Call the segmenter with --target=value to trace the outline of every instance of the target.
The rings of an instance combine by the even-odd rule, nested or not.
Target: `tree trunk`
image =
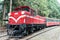
[[[36,9],[36,15],[38,15],[38,9]]]
[[[10,13],[12,10],[12,0],[10,0]]]
[[[6,5],[5,0],[4,0],[4,4],[3,13],[3,19],[2,20],[5,20],[5,15]],[[3,21],[2,25],[4,25],[4,21]]]

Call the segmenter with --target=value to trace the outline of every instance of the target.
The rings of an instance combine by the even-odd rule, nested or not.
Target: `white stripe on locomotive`
[[[35,19],[45,21],[43,19],[35,18],[31,16],[25,15],[21,15],[23,16],[19,16],[16,20],[14,17],[8,17],[11,18],[16,22],[21,18],[27,17],[34,18]],[[25,23],[25,18],[24,21]]]
[[[27,15],[23,15],[19,16],[16,20],[14,17],[10,17],[8,18],[12,18],[17,24],[17,21],[21,18],[27,17],[34,18],[35,19],[45,21],[42,19],[37,18]],[[22,14],[26,13],[24,12],[26,11],[22,11]],[[9,16],[12,14],[10,13],[9,13]],[[25,20],[24,18],[24,22],[25,24]],[[14,13],[17,14],[19,13]]]

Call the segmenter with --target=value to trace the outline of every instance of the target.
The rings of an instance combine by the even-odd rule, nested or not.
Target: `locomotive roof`
[[[13,10],[18,10],[20,8],[27,8],[32,10],[33,12],[34,10],[28,6],[20,6],[16,8]]]
[[[60,20],[60,19],[55,18],[51,18],[45,17],[47,19],[58,20]]]

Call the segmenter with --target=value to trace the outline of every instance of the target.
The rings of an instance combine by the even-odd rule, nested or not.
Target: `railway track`
[[[28,40],[34,37],[40,35],[38,34],[42,34],[49,31],[54,29],[58,27],[48,27],[50,28],[46,28],[38,31],[32,34],[31,33],[31,37],[30,35],[26,37],[23,38],[26,40]],[[22,39],[21,38],[21,40],[22,40]]]
[[[28,40],[36,36],[38,36],[38,35],[46,32],[54,29],[58,27],[56,25],[55,27],[51,27],[40,30],[33,33],[29,35],[22,38],[9,38],[7,34],[2,36],[0,36],[0,40],[2,39],[5,40]],[[6,39],[3,39],[4,38]]]

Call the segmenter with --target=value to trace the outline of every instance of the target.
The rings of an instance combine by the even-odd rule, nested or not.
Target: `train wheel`
[[[7,35],[9,35],[9,30],[7,28]]]
[[[12,30],[10,29],[7,30],[7,34],[11,39],[13,35],[12,34]]]
[[[26,31],[25,35],[28,35],[29,33],[30,32]]]
[[[7,34],[9,37],[10,33],[10,29],[7,29]]]
[[[46,28],[46,26],[44,25],[42,25],[41,28],[42,29]]]
[[[37,26],[37,30],[40,30],[40,26]]]
[[[34,32],[34,28],[32,26],[30,29],[30,33],[33,33]]]
[[[47,28],[45,27],[47,26],[42,26],[42,28],[41,29]]]
[[[42,26],[41,29],[44,29],[44,26]]]
[[[35,28],[34,32],[37,31],[37,27],[35,25],[34,30]]]
[[[28,35],[29,33],[27,28],[25,28],[24,32],[24,36]]]

